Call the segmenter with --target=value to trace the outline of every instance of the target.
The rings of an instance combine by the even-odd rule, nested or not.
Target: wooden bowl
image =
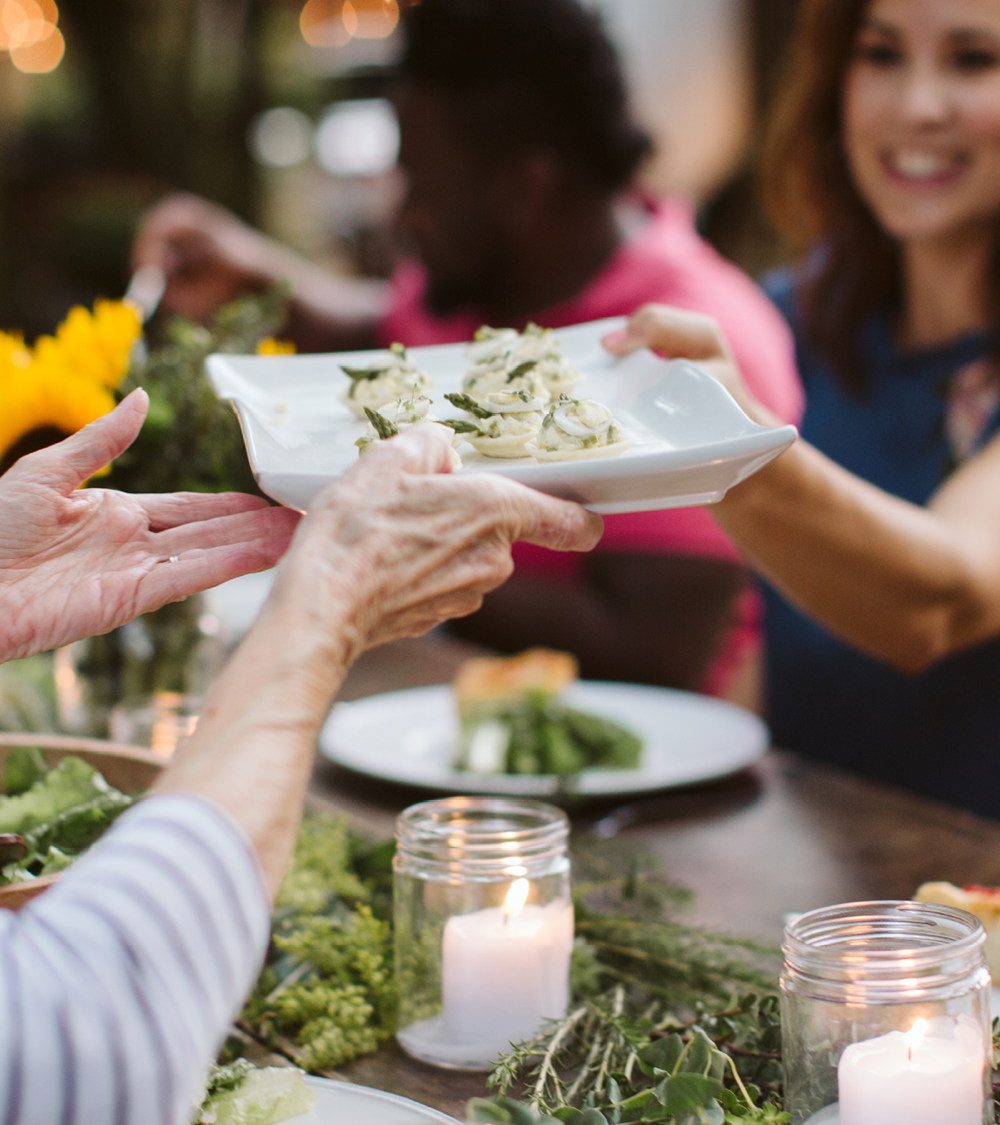
[[[67,755],[77,756],[96,768],[112,786],[124,792],[133,792],[149,788],[166,765],[165,759],[145,749],[94,739],[76,738],[50,734],[19,733],[0,733],[0,772],[10,751],[22,747],[38,747],[51,768]],[[59,875],[50,875],[26,882],[0,887],[0,908],[18,910],[29,900],[44,891],[57,879]]]

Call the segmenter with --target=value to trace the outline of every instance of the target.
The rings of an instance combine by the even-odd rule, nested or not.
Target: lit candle
[[[940,1017],[930,1022],[918,1020],[907,1034],[897,1031],[846,1047],[838,1067],[840,1125],[982,1125],[984,1106],[984,1044],[981,1031],[968,1016],[954,1018]]]
[[[571,903],[560,899],[543,906],[526,903],[531,884],[524,878],[513,881],[503,905],[448,919],[443,936],[442,991],[444,1025],[448,1038],[457,1043],[481,1047],[487,1060],[513,1042],[533,1036],[546,1019],[565,1016],[568,1002],[569,968],[573,939],[573,912]]]

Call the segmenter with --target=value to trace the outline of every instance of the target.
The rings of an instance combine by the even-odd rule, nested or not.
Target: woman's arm
[[[450,475],[451,447],[442,427],[418,426],[369,453],[322,494],[299,526],[266,607],[210,693],[196,732],[172,759],[150,799],[125,815],[106,837],[50,890],[17,915],[0,913],[0,1121],[21,1125],[38,1122],[120,1122],[124,1125],[184,1125],[212,1055],[250,987],[266,946],[269,903],[292,851],[319,730],[349,664],[364,648],[398,637],[421,633],[447,617],[468,613],[511,572],[510,545],[518,537],[557,549],[590,549],[601,535],[601,520],[578,507],[489,474]]]
[[[857,478],[802,441],[735,489],[709,510],[753,566],[805,612],[850,643],[906,672],[919,673],[940,658],[1000,634],[1000,437],[948,479],[925,508],[905,502]],[[779,423],[749,395],[717,327],[707,318],[651,305],[635,315],[625,333],[606,342],[619,355],[644,344],[668,356],[693,358],[715,374],[749,415],[764,424]]]
[[[164,272],[163,307],[199,322],[207,322],[220,305],[249,292],[260,292],[283,280],[292,286],[288,322],[284,331],[303,351],[355,350],[378,347],[377,324],[389,305],[387,283],[336,277],[250,227],[224,208],[193,195],[175,194],[166,197],[144,217],[132,249],[133,268],[156,267]]]
[[[401,637],[421,634],[445,619],[475,612],[486,592],[500,585],[512,572],[510,545],[520,539],[556,549],[589,550],[601,536],[601,520],[578,506],[549,497],[492,474],[451,475],[451,450],[442,427],[418,426],[369,453],[325,491],[300,525],[263,613],[209,694],[195,734],[184,744],[156,787],[159,792],[186,791],[209,797],[229,811],[244,828],[258,853],[271,893],[276,890],[293,845],[318,733],[349,664],[366,648]]]

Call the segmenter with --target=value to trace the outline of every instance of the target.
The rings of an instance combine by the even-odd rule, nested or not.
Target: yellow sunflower
[[[0,332],[0,473],[6,470],[17,458],[72,434],[115,408],[113,392],[128,370],[129,355],[142,326],[134,309],[122,302],[98,301],[93,314],[82,308],[74,308],[53,337],[40,337],[33,349],[28,349],[20,336]]]
[[[270,336],[266,336],[260,339],[256,347],[256,354],[262,356],[279,356],[296,354],[296,348],[294,342],[281,340]]]
[[[72,373],[41,370],[32,365],[25,369],[5,373],[0,379],[0,471],[4,471],[21,456],[76,432],[114,408],[116,399],[107,388]]]
[[[93,314],[81,306],[73,307],[53,337],[43,336],[35,343],[34,356],[36,362],[67,370],[112,389],[117,387],[128,370],[130,353],[141,331],[141,321],[136,309],[130,303],[97,299]]]
[[[8,369],[23,369],[29,366],[32,358],[29,350],[25,345],[21,334],[8,333],[0,331],[0,379]]]

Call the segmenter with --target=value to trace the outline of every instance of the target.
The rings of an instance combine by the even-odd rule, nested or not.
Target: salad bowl
[[[68,755],[79,757],[98,770],[111,786],[127,794],[150,788],[166,764],[163,758],[140,748],[95,739],[77,738],[48,734],[0,733],[0,774],[10,752],[19,747],[38,747],[50,768]],[[47,875],[28,881],[0,886],[0,909],[17,910],[54,883],[59,875]]]

